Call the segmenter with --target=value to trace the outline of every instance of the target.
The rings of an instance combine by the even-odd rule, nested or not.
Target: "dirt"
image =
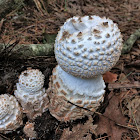
[[[81,140],[81,138],[88,140],[92,139],[101,140],[114,140],[114,136],[118,134],[120,138],[116,140],[122,139],[123,140],[140,139],[140,131],[132,117],[125,112],[129,112],[126,104],[125,103],[126,99],[133,97],[134,98],[140,96],[140,87],[135,85],[140,82],[140,40],[137,40],[134,45],[132,49],[128,54],[122,55],[116,65],[112,68],[111,72],[115,78],[108,81],[106,79],[106,102],[104,102],[102,110],[100,110],[95,114],[92,117],[93,120],[87,117],[71,122],[66,123],[60,122],[53,117],[48,111],[42,114],[43,115],[35,120],[35,130],[37,133],[37,140],[56,140],[69,138],[70,135],[74,136],[79,134],[79,138],[74,140]],[[140,28],[140,7],[139,0],[101,0],[97,1],[91,0],[48,0],[47,2],[43,1],[45,6],[41,5],[41,9],[38,9],[37,4],[33,1],[25,2],[21,9],[16,9],[12,12],[7,14],[3,19],[0,19],[0,43],[11,44],[17,40],[19,40],[19,44],[46,43],[54,42],[54,39],[51,40],[49,37],[54,34],[55,37],[60,27],[64,23],[67,18],[77,15],[83,16],[84,15],[94,15],[105,16],[111,19],[118,24],[124,38],[124,43],[127,39],[135,30]],[[52,69],[56,66],[57,63],[54,56],[36,57],[28,59],[13,59],[1,54],[0,59],[0,94],[8,93],[13,95],[14,90],[19,76],[21,72],[27,69],[27,67],[37,68],[41,70],[45,76],[45,83],[44,87],[48,89],[49,78],[52,73]],[[27,120],[26,116],[24,119],[24,125],[11,134],[0,134],[0,140],[19,140],[28,139],[23,132],[23,128]],[[95,128],[95,132],[89,128],[89,130],[84,126],[83,126],[87,131],[82,130],[81,135],[79,132],[79,128],[83,125],[88,123],[89,120],[94,125],[98,125]],[[117,111],[116,116],[109,116],[110,113],[111,115],[114,111],[115,108]],[[116,107],[110,105],[113,101],[115,105],[116,103]],[[106,126],[106,128],[101,128],[102,125]],[[124,121],[122,125],[121,119]],[[119,88],[122,86],[124,88]],[[41,3],[41,1],[37,0]],[[93,126],[90,127],[94,128]]]

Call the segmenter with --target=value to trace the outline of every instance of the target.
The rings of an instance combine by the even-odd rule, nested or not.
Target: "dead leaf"
[[[117,80],[117,76],[119,75],[115,74],[114,74],[110,72],[106,72],[103,76],[104,81],[107,83],[112,83],[116,81]]]
[[[96,133],[99,135],[106,133],[109,137],[110,135],[110,140],[121,140],[122,134],[124,132],[128,132],[128,129],[118,126],[115,124],[120,124],[126,126],[127,126],[126,122],[127,118],[122,115],[119,105],[120,99],[125,95],[122,95],[123,93],[119,95],[114,95],[112,91],[107,98],[110,98],[109,104],[106,109],[104,114],[103,115],[105,116],[100,115],[99,118],[98,126],[96,130]]]
[[[122,73],[119,75],[119,79],[118,80],[121,84],[126,83],[130,83],[130,82],[127,77],[124,73]]]
[[[93,125],[92,121],[93,122],[92,116],[89,116],[89,120],[84,124],[79,124],[73,127],[71,131],[69,128],[64,129],[63,133],[60,139],[61,140],[92,140],[92,133],[96,134],[95,133],[95,130],[97,126],[98,125]]]
[[[129,111],[128,110],[128,114],[132,120],[133,120],[135,125],[139,127],[140,130],[140,96],[135,96],[135,97],[129,100],[128,101],[127,107]]]

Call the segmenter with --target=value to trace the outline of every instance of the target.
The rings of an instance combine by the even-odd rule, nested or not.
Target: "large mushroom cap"
[[[101,18],[97,16],[86,16],[82,17],[74,17],[67,20],[61,28],[57,36],[55,44],[55,56],[59,65],[60,65],[62,69],[71,74],[78,77],[87,78],[94,77],[98,75],[102,74],[109,70],[115,65],[119,58],[121,53],[122,45],[122,37],[120,31],[117,26],[112,20],[105,18]]]
[[[19,77],[19,84],[24,91],[31,92],[40,90],[43,86],[44,85],[44,81],[45,77],[40,70],[36,69],[34,69],[28,68],[27,70],[23,71]]]
[[[0,132],[3,133],[7,133],[17,129],[17,128],[21,126],[19,125],[22,125],[22,114],[21,109],[15,97],[11,95],[3,94],[5,95],[0,95]]]

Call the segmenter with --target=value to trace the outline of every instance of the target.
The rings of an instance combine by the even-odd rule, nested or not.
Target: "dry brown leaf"
[[[119,75],[119,79],[118,80],[121,84],[126,83],[130,83],[130,82],[127,77],[124,73],[122,73]]]
[[[135,97],[129,100],[128,101],[127,107],[129,111],[128,110],[128,114],[130,117],[134,122],[134,124],[138,126],[140,130],[140,96],[135,96]]]
[[[125,126],[127,125],[126,122],[127,118],[122,115],[119,105],[119,103],[124,93],[123,93],[119,95],[114,95],[112,91],[111,93],[110,93],[108,98],[110,98],[109,104],[106,109],[104,114],[103,115],[105,116],[100,115],[99,118],[98,126],[96,131],[98,135],[101,134],[99,135],[106,133],[110,138],[110,140],[121,140],[122,134],[122,133],[127,132],[128,132],[127,128],[124,128],[116,125],[116,124],[120,124]]]
[[[107,83],[112,83],[116,81],[117,80],[117,76],[119,75],[115,74],[114,74],[110,72],[106,72],[103,76],[104,81]]]
[[[89,116],[89,120],[84,124],[79,124],[73,127],[71,131],[69,128],[64,129],[63,133],[60,139],[61,140],[92,140],[92,133],[96,134],[95,133],[95,130],[97,126],[98,125],[93,125],[92,121],[93,122],[92,116]]]

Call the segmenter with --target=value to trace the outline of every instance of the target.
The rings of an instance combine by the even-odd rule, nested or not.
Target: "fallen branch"
[[[20,44],[16,45],[11,51],[9,55],[15,58],[28,58],[38,56],[46,56],[54,54],[53,49],[54,51],[54,41],[53,39],[53,43],[49,44],[50,43],[46,44],[28,44],[30,45]],[[125,42],[122,50],[122,53],[128,53],[131,49],[136,40],[140,37],[140,29],[138,29],[135,33],[131,35],[129,39]],[[0,53],[5,49],[5,45],[4,44],[0,44]],[[109,85],[113,88],[118,88],[117,84],[115,87],[112,86],[114,85]],[[126,85],[126,87],[131,87],[130,85]],[[124,86],[121,87],[124,88]],[[121,88],[120,86],[119,88]]]
[[[28,58],[38,56],[48,56],[53,55],[54,51],[53,53],[53,44],[31,44],[27,45],[19,44],[15,46],[10,51],[8,54],[8,56],[11,56],[13,58],[19,58],[23,59],[24,58]],[[0,54],[2,55],[4,50],[6,50],[6,46],[8,51],[8,47],[3,44],[0,44]]]
[[[140,83],[139,82],[136,82],[132,83],[128,83],[126,84],[122,83],[124,84],[118,83],[112,83],[108,85],[109,90],[118,89],[124,88],[128,89],[133,88],[140,88]]]
[[[126,41],[123,46],[122,50],[122,54],[128,53],[130,51],[134,44],[137,40],[139,37],[140,39],[140,29],[139,29],[135,31]]]

